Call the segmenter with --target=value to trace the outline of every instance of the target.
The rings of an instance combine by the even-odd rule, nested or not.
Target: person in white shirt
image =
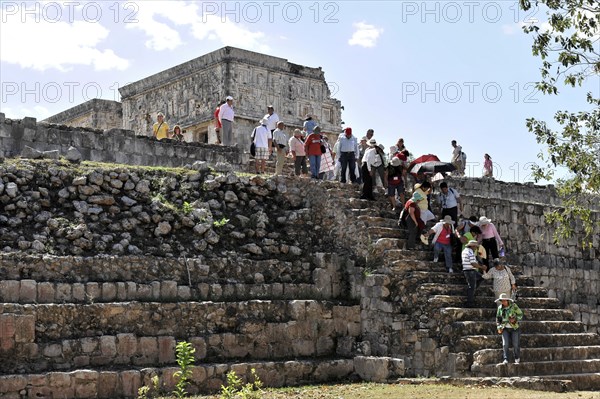
[[[266,169],[266,161],[269,157],[272,151],[272,133],[267,128],[267,119],[263,118],[259,123],[261,124],[255,128],[253,134],[253,140],[256,149],[255,158],[255,166],[257,174],[265,173]]]
[[[275,176],[283,174],[283,168],[286,162],[286,157],[288,149],[288,137],[285,131],[285,126],[284,122],[280,121],[277,124],[277,128],[273,133],[273,140],[275,144],[277,158],[276,159],[276,165]]]
[[[268,119],[267,125],[267,129],[269,129],[273,134],[278,124],[280,120],[278,114],[274,112],[274,109],[273,105],[269,105],[268,108],[268,112],[264,117]]]
[[[467,284],[467,298],[466,307],[470,308],[475,307],[474,297],[476,288],[477,288],[483,279],[482,275],[479,272],[480,269],[487,270],[486,266],[480,264],[477,260],[474,252],[480,246],[477,240],[470,240],[466,245],[465,249],[462,252],[462,263],[463,271]]]
[[[373,185],[375,178],[375,173],[378,167],[382,165],[383,161],[378,152],[377,143],[375,139],[370,139],[368,143],[369,147],[365,152],[362,163],[361,170],[363,178],[363,187],[361,199],[374,200],[373,191]]]
[[[453,148],[451,163],[455,166],[456,170],[454,173],[459,176],[464,176],[465,164],[464,166],[463,159],[462,146],[457,144],[456,140],[451,140],[451,144]]]
[[[222,144],[228,146],[233,145],[233,122],[235,113],[233,107],[233,96],[227,96],[226,101],[220,108],[218,116],[222,126]]]
[[[458,223],[459,210],[461,215],[463,210],[459,192],[453,188],[449,187],[446,182],[440,183],[440,188],[441,192],[438,197],[439,202],[441,210],[441,218],[447,215],[449,215],[455,223]]]

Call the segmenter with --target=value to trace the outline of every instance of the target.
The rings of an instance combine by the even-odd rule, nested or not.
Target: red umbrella
[[[433,161],[437,161],[439,162],[440,160],[436,155],[432,154],[427,154],[419,157],[412,161],[409,165],[407,169],[409,172],[413,167],[415,165],[421,163]]]

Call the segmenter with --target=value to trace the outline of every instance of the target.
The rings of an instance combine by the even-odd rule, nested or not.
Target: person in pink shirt
[[[490,155],[486,153],[484,156],[484,177],[493,177],[493,165],[492,160]]]
[[[495,226],[490,219],[484,216],[481,216],[477,224],[480,228],[482,232],[482,240],[481,245],[485,248],[487,255],[486,259],[484,261],[485,265],[489,266],[491,260],[499,258],[499,249],[504,249],[504,244]]]
[[[288,144],[290,153],[294,161],[295,175],[300,176],[301,171],[303,176],[307,176],[306,156],[304,142],[302,139],[304,135],[300,129],[294,129],[294,136],[290,138]]]

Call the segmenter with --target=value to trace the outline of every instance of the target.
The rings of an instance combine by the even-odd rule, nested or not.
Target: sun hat
[[[385,150],[384,145],[380,143],[378,146],[383,152]]]
[[[481,226],[486,225],[492,222],[492,220],[487,218],[486,216],[481,216],[479,219],[478,225]]]
[[[397,157],[393,157],[390,162],[392,166],[396,167],[400,165],[401,164],[401,160]]]
[[[450,215],[445,215],[443,219],[439,221],[441,222],[454,225],[455,223]]]
[[[376,145],[377,147],[377,143],[375,139],[370,139],[368,142],[369,146],[375,147]]]
[[[510,296],[505,293],[501,293],[503,294],[500,294],[499,298],[494,301],[497,303],[502,301],[505,300],[512,302],[513,302],[513,300]]]
[[[479,245],[479,242],[475,240],[471,240],[465,245],[469,247],[475,246],[476,247],[480,246]]]
[[[267,125],[268,123],[268,119],[263,117],[260,121],[259,123],[262,125]]]
[[[226,99],[227,101],[232,100],[233,100],[233,97],[231,96],[227,96]]]
[[[301,135],[303,134],[301,130],[299,129],[294,129],[294,135]]]
[[[425,199],[420,193],[416,192],[414,192],[412,198],[413,202],[417,202],[421,201]]]

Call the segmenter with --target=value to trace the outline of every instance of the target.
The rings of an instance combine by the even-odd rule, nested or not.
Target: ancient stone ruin
[[[449,182],[463,194],[466,213],[491,217],[505,240],[520,292],[519,304],[525,311],[522,340],[522,364],[501,365],[500,337],[495,333],[493,293],[488,282],[477,291],[477,308],[464,308],[465,282],[461,273],[447,274],[441,264],[432,263],[430,250],[404,251],[405,232],[396,226],[396,215],[385,210],[383,199],[374,203],[358,199],[360,193],[351,185],[285,177],[266,178],[233,172],[231,165],[194,162],[185,168],[147,167],[8,158],[0,166],[0,396],[4,398],[131,398],[156,375],[164,392],[174,389],[175,344],[186,339],[197,349],[190,393],[217,391],[231,369],[245,378],[253,367],[267,386],[359,380],[389,382],[401,377],[432,376],[447,377],[449,381],[483,381],[540,389],[600,389],[599,282],[598,233],[590,250],[582,250],[577,237],[559,247],[551,243],[551,228],[544,223],[543,213],[559,204],[554,188],[505,183],[488,179],[456,179]],[[12,121],[10,126],[24,124],[22,140],[40,131],[23,121]],[[16,131],[3,123],[2,139]]]
[[[185,137],[186,141],[201,143],[215,143],[214,124],[214,113],[219,101],[230,95],[234,97],[235,112],[234,135],[239,147],[247,151],[252,130],[266,113],[267,105],[273,105],[281,120],[285,122],[290,136],[294,128],[301,128],[306,115],[310,113],[326,133],[337,133],[341,128],[341,102],[333,97],[322,69],[295,64],[285,59],[232,47],[225,47],[120,88],[121,102],[94,99],[45,119],[45,123],[106,130],[115,129],[131,130],[135,136],[150,136],[158,112],[164,112],[167,123],[172,127],[178,123],[186,132]]]

